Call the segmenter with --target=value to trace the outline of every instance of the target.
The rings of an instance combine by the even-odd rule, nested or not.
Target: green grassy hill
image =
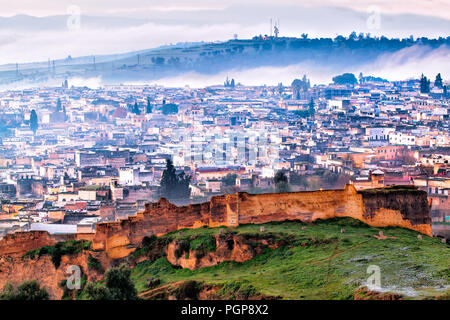
[[[149,277],[160,279],[162,287],[182,281],[194,280],[198,283],[222,287],[218,292],[222,298],[236,298],[238,292],[245,293],[244,297],[257,294],[285,299],[353,299],[355,292],[364,285],[370,275],[366,269],[371,265],[380,266],[382,292],[396,293],[407,299],[440,298],[448,299],[450,291],[450,246],[442,243],[440,239],[424,236],[419,240],[417,232],[400,228],[375,228],[349,218],[340,218],[306,224],[296,221],[277,222],[264,224],[265,232],[260,232],[261,225],[244,225],[234,228],[213,228],[185,229],[182,233],[176,232],[158,238],[158,243],[180,239],[189,240],[193,235],[202,236],[195,239],[206,239],[210,236],[221,233],[233,232],[247,239],[272,239],[279,244],[278,249],[264,248],[261,253],[252,259],[243,263],[225,262],[215,266],[195,270],[183,269],[172,266],[164,256],[153,261],[149,260],[138,263],[132,272],[132,278],[139,293],[147,292],[146,284]],[[152,249],[147,246],[136,251],[134,257]],[[375,238],[381,230],[387,238],[381,239]],[[345,233],[341,233],[341,228],[345,228]]]

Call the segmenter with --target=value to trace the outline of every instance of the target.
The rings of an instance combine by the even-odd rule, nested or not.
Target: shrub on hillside
[[[137,292],[131,279],[131,270],[127,264],[121,264],[120,266],[111,268],[107,270],[104,276],[105,282],[104,284],[100,283],[89,283],[86,285],[85,292],[87,299],[92,300],[138,300]]]
[[[131,273],[131,269],[126,264],[122,264],[118,267],[114,267],[107,270],[105,274],[105,280],[106,286],[109,290],[113,300],[133,300],[137,299],[137,292],[132,281],[130,277]]]
[[[103,284],[90,282],[86,286],[84,292],[85,290],[86,298],[89,300],[112,300],[111,294],[108,288]]]
[[[185,252],[189,252],[190,248],[190,242],[187,240],[180,240],[176,245],[176,250],[175,248],[174,254],[177,259],[181,257]]]
[[[257,290],[247,281],[233,281],[225,284],[217,293],[217,294],[225,299],[247,299],[253,296],[258,294]]]
[[[175,289],[173,293],[178,300],[195,299],[197,299],[200,288],[201,290],[199,283],[195,281],[191,280],[183,282],[179,287]]]
[[[35,256],[50,255],[55,268],[57,268],[60,266],[61,258],[64,255],[76,254],[84,250],[88,250],[91,245],[91,241],[79,240],[68,240],[68,241],[56,243],[54,246],[44,246],[40,248],[33,250],[28,251],[22,258],[28,257],[33,260]]]
[[[25,281],[15,288],[11,283],[7,283],[0,294],[0,300],[27,300],[31,301],[42,300],[49,300],[49,295],[45,288],[41,288],[39,284],[35,279],[31,281]]]
[[[102,272],[104,271],[103,267],[98,259],[95,258],[91,255],[89,255],[88,260],[88,268],[91,270],[96,270],[100,272]]]

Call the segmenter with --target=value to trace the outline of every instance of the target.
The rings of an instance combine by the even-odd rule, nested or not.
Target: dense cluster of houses
[[[96,222],[121,219],[142,210],[145,203],[158,200],[158,189],[167,159],[171,159],[177,170],[191,176],[189,203],[203,201],[214,195],[239,191],[256,192],[274,192],[274,175],[281,170],[288,176],[292,191],[316,189],[324,187],[340,187],[346,183],[353,183],[357,189],[374,188],[390,185],[414,185],[428,192],[434,221],[450,221],[449,191],[450,187],[450,169],[449,98],[442,89],[434,88],[427,94],[421,94],[418,79],[397,82],[371,81],[349,86],[327,85],[299,88],[295,80],[291,86],[213,86],[200,89],[134,85],[116,85],[93,89],[82,87],[54,87],[0,92],[0,235],[18,230],[46,230],[51,233],[94,232]],[[31,110],[37,111],[38,128],[35,133],[29,125]],[[166,105],[176,105],[178,110],[168,109]]]

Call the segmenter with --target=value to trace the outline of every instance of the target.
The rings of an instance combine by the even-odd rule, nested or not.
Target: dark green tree
[[[85,290],[86,295],[89,300],[138,300],[137,291],[131,279],[131,270],[129,266],[124,263],[117,267],[113,267],[107,270],[104,276],[105,282],[104,284],[90,282],[86,285]]]
[[[311,115],[310,114],[309,110],[303,109],[301,110],[295,110],[293,113],[299,117],[302,118],[306,118]]]
[[[167,158],[166,163],[166,168],[163,172],[162,177],[160,183],[160,194],[169,197],[172,195],[173,189],[177,184],[177,177],[176,170],[171,160]]]
[[[274,181],[277,193],[289,192],[290,191],[290,187],[288,181],[288,179],[286,175],[283,171],[280,170],[275,174]]]
[[[420,83],[420,92],[423,93],[429,93],[430,91],[430,81],[427,77],[422,74],[421,76]]]
[[[58,98],[57,101],[56,108],[56,112],[61,112],[62,108],[62,106],[60,98]]]
[[[167,103],[169,104],[163,104],[162,109],[162,113],[165,115],[173,114],[177,114],[178,112],[178,106],[176,104],[172,103]]]
[[[38,128],[38,119],[36,111],[34,109],[31,111],[30,118],[30,128],[33,132],[35,135]]]
[[[439,72],[436,76],[435,80],[434,85],[435,86],[439,88],[442,88],[443,87],[443,83],[442,78],[440,73]]]
[[[138,105],[136,101],[132,109],[132,112],[136,114],[136,115],[140,115],[140,110]]]
[[[111,294],[109,290],[104,284],[89,282],[86,286],[84,290],[85,293],[88,300],[112,300]]]
[[[222,181],[225,185],[230,186],[234,186],[236,184],[236,180],[237,176],[236,174],[232,174],[228,173],[225,177],[222,178]]]
[[[107,270],[105,274],[105,280],[106,288],[110,291],[111,299],[116,300],[137,300],[137,292],[131,279],[131,270],[129,266],[125,264],[121,264],[121,265],[117,267],[113,267]]]
[[[0,300],[30,300],[34,301],[39,300],[49,300],[49,295],[45,288],[41,288],[39,284],[35,279],[31,281],[24,281],[15,289],[11,283],[7,283],[0,294]]]
[[[354,74],[352,73],[344,73],[344,74],[333,77],[333,79],[332,79],[335,84],[342,85],[353,85],[358,83],[358,81]]]
[[[311,98],[309,105],[309,115],[312,117],[314,117],[315,113],[315,107],[314,100]]]
[[[177,174],[174,166],[171,160],[167,158],[166,163],[166,168],[163,172],[160,184],[159,192],[160,196],[164,197],[168,199],[188,199],[190,195],[190,190],[189,185],[191,178],[190,176],[186,176],[184,172]]]
[[[150,102],[150,98],[147,98],[147,100],[146,113],[148,114],[152,113],[152,106]]]
[[[362,72],[360,72],[358,79],[359,79],[359,83],[362,84],[364,81],[364,77]]]
[[[161,57],[157,57],[156,60],[156,64],[161,65],[163,65],[165,62],[165,58]]]

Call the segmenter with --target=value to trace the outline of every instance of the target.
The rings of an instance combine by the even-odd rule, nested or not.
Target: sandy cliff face
[[[7,234],[4,238],[0,240],[0,256],[11,256],[22,255],[28,251],[36,249],[42,247],[42,246],[53,245],[58,241],[53,238],[45,231],[31,231],[29,232],[18,232],[11,234]]]
[[[86,234],[81,233],[77,234],[51,235],[45,231],[31,231],[27,232],[16,232],[12,234],[8,234],[0,240],[0,256],[23,256],[26,252],[40,248],[44,246],[52,246],[59,242],[70,240],[83,240],[92,241],[94,236],[92,233]]]
[[[17,285],[27,280],[37,280],[41,286],[45,287],[52,299],[61,299],[63,293],[63,289],[59,285],[62,280],[67,279],[70,275],[67,271],[68,267],[72,265],[76,265],[80,267],[82,274],[86,275],[90,281],[95,281],[100,280],[101,274],[96,271],[89,270],[88,265],[88,254],[96,255],[85,251],[81,253],[62,257],[59,268],[55,268],[50,255],[45,255],[31,259],[27,257],[15,256],[0,256],[0,285],[1,289],[8,282]]]
[[[10,282],[15,285],[19,284],[27,280],[36,280],[47,289],[52,299],[61,299],[63,291],[59,285],[62,280],[66,279],[71,275],[67,273],[67,268],[71,265],[76,265],[80,267],[82,274],[86,275],[89,279],[96,280],[100,278],[101,274],[88,268],[88,256],[91,255],[95,257],[105,266],[109,265],[109,260],[104,252],[92,252],[84,251],[78,254],[68,255],[62,256],[60,264],[57,269],[53,263],[51,255],[47,254],[37,257],[31,258],[23,256],[29,251],[37,249],[45,246],[52,246],[61,241],[72,240],[79,240],[78,235],[58,236],[53,236],[44,231],[34,231],[30,232],[17,232],[13,234],[9,234],[0,240],[0,290],[6,283]],[[83,239],[92,235],[82,236]]]
[[[230,261],[243,262],[251,259],[255,256],[256,252],[242,237],[234,235],[215,236],[216,246],[216,251],[202,252],[194,250],[190,250],[183,251],[180,242],[174,241],[169,244],[166,250],[166,256],[168,260],[172,265],[179,266],[183,268],[187,268],[192,270],[205,267],[213,266],[225,261]],[[180,252],[178,258],[176,251]]]
[[[165,199],[160,199],[159,202],[147,204],[145,211],[139,213],[135,216],[116,222],[102,223],[98,224],[95,236],[93,240],[93,250],[105,250],[111,258],[121,258],[126,256],[133,251],[145,236],[160,235],[175,231],[181,228],[196,228],[205,225],[209,225],[209,221],[210,203],[205,203],[186,206],[178,207],[170,203]]]

